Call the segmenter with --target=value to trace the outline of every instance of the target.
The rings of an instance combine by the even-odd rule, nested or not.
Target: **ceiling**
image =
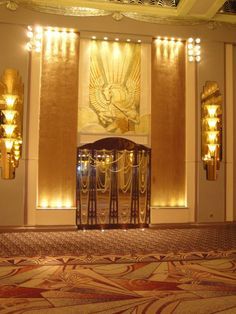
[[[151,0],[48,0],[0,0],[0,5],[4,5],[11,10],[16,10],[20,7],[47,13],[74,16],[93,16],[112,15],[114,19],[119,20],[125,16],[134,19],[148,22],[157,23],[195,24],[206,23],[231,23],[236,24],[236,0]]]

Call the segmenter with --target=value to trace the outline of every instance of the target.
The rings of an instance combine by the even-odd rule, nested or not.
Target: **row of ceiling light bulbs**
[[[26,46],[27,50],[31,51],[33,50],[37,52],[41,52],[42,43],[42,39],[43,29],[41,26],[37,26],[33,27],[32,26],[28,26],[27,37],[28,35],[29,41]],[[200,38],[190,38],[187,40],[188,46],[187,44],[188,52],[188,60],[191,62],[195,61],[200,63],[201,59],[201,49],[200,42],[201,42]],[[65,34],[70,33],[74,34],[74,30],[69,29],[71,30],[67,31],[66,29],[59,30],[59,28],[52,28],[51,27],[47,28],[47,33],[54,33],[56,34],[60,32]],[[157,41],[166,43],[170,42],[174,43],[175,42],[180,43],[183,41],[179,38],[180,39],[170,38],[166,37],[162,38],[159,35],[156,39]],[[115,37],[115,38],[110,40],[120,41],[119,37]],[[97,37],[98,36],[93,35],[91,38],[96,41]],[[105,36],[104,35],[103,40],[108,41],[109,37]],[[131,38],[127,38],[126,40],[127,42],[131,42]],[[141,39],[139,39],[135,42],[141,43]]]

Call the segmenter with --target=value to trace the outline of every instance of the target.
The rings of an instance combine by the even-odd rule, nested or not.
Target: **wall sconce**
[[[14,179],[15,175],[15,169],[19,164],[19,160],[21,156],[22,138],[22,123],[23,91],[23,84],[20,76],[17,70],[13,69],[6,69],[3,74],[0,81],[0,156],[1,176],[4,179]]]
[[[42,45],[42,41],[43,29],[41,26],[37,26],[33,27],[32,26],[28,26],[27,31],[27,36],[29,40],[26,45],[26,49],[29,51],[41,52]]]
[[[201,48],[200,44],[201,42],[200,38],[193,39],[195,38],[189,38],[187,42],[188,54],[188,60],[191,62],[195,62],[193,61],[200,62],[201,60]]]
[[[202,136],[202,159],[204,163],[204,167],[206,170],[206,174],[207,180],[217,180],[217,171],[220,167],[220,162],[222,159],[222,96],[219,89],[217,82],[207,81],[203,89],[203,93],[201,95],[201,114]]]

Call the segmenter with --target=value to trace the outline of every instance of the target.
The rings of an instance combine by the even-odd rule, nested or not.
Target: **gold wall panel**
[[[158,40],[153,42],[152,53],[152,109],[151,136],[152,158],[152,206],[185,206],[185,45],[180,42],[170,42]]]
[[[45,32],[43,40],[41,88],[40,113],[39,150],[38,189],[38,205],[41,207],[68,207],[75,206],[75,189],[76,176],[75,166],[76,168],[77,124],[78,70],[78,49],[79,39],[77,34],[58,32],[53,34]]]

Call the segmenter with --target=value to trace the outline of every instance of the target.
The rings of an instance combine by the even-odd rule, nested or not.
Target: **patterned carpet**
[[[236,260],[230,259],[219,259],[217,260],[183,261],[112,264],[99,264],[56,266],[29,265],[25,266],[0,266],[0,313],[39,313],[48,314],[95,313],[106,314],[117,313],[132,314],[136,313],[191,314],[236,313]]]
[[[236,313],[236,230],[231,226],[224,227],[173,229],[120,230],[64,232],[28,232],[0,233],[0,312],[9,314],[18,313],[68,314],[89,313],[111,314],[115,313],[134,314],[138,313],[189,314],[210,314],[217,313],[232,314]]]
[[[0,233],[0,265],[4,263],[6,257],[21,257],[29,261],[38,257],[37,263],[55,263],[58,256],[58,263],[65,263],[60,257],[70,257],[70,260],[66,259],[66,263],[72,264],[85,263],[131,262],[135,262],[139,261],[146,262],[152,261],[187,260],[207,258],[230,257],[236,257],[236,228],[230,225],[229,226],[196,228],[168,229],[131,229],[126,231],[122,230],[106,230],[103,232],[96,230],[87,231],[47,232],[28,232]],[[52,257],[53,261],[43,258],[49,256]]]

